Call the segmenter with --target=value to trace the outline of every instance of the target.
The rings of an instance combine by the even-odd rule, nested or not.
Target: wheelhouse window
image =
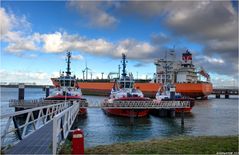
[[[70,87],[74,87],[75,83],[75,81],[74,80],[70,80],[66,79],[68,80],[60,80],[60,84],[61,86]]]
[[[123,88],[132,88],[133,87],[133,83],[128,81],[124,81],[126,82],[123,81],[121,82],[120,83],[120,87]]]

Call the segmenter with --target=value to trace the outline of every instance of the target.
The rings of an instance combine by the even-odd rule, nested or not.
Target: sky
[[[128,60],[127,71],[133,73],[134,77],[143,78],[151,78],[156,71],[154,63],[155,59],[164,57],[164,52],[174,49],[178,59],[187,49],[193,53],[193,63],[198,67],[203,67],[210,75],[214,85],[225,86],[238,85],[238,3],[237,1],[153,1],[149,2],[143,1],[58,1],[1,1],[0,13],[1,25],[1,63],[0,74],[1,82],[35,82],[38,84],[51,84],[50,78],[59,76],[59,71],[64,71],[66,67],[65,55],[67,50],[72,51],[72,71],[77,77],[82,78],[82,70],[84,70],[87,64],[94,78],[101,77],[101,73],[104,72],[104,79],[111,72],[118,72],[118,66],[121,60],[121,54],[126,53]]]

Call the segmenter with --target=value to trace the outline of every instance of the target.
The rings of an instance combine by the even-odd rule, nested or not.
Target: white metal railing
[[[107,100],[106,100],[100,104],[96,105],[90,103],[88,106],[88,108],[99,108],[110,109],[114,108],[121,109],[162,109],[179,108],[189,108],[190,106],[190,101],[159,101],[155,100],[143,101],[116,101],[110,102]]]
[[[5,141],[8,135],[12,133],[17,133],[18,137],[18,140],[21,140],[25,138],[43,126],[48,123],[52,120],[54,116],[61,112],[70,106],[69,102],[63,102],[61,103],[44,106],[39,107],[21,111],[15,112],[16,113],[2,115],[0,116],[1,122],[6,121],[6,124],[2,124],[1,127],[2,132],[1,133],[1,147],[2,147],[6,146]],[[21,117],[21,122],[24,124],[20,124],[16,122],[18,117],[20,117]],[[32,128],[29,132],[28,129],[30,125]],[[14,141],[13,145],[14,144],[15,144],[20,141]],[[20,116],[25,116],[27,117],[22,117]],[[3,130],[2,126],[4,126]]]
[[[26,100],[17,100],[15,99],[9,100],[9,107],[16,107],[31,108],[43,106],[50,105],[63,102],[62,100],[44,100],[42,97],[42,99]]]
[[[53,121],[53,139],[52,148],[53,154],[56,154],[59,147],[64,141],[67,137],[69,132],[70,132],[71,127],[74,122],[75,119],[79,111],[79,104],[73,104],[72,106],[66,109],[60,113],[54,116]]]

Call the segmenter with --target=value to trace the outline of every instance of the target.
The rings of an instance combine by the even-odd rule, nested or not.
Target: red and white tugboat
[[[192,109],[194,105],[195,99],[187,97],[182,96],[180,93],[176,93],[173,99],[170,97],[170,93],[169,88],[166,88],[168,87],[164,85],[163,88],[162,86],[160,90],[159,88],[159,90],[156,94],[156,102],[165,101],[173,100],[178,101],[189,101],[190,103],[190,107],[186,108],[183,108],[183,111],[187,113],[191,112]],[[182,109],[180,108],[176,108],[175,111],[177,113],[181,112]],[[170,89],[175,89],[174,87]]]
[[[63,101],[66,100],[75,100],[86,101],[86,99],[82,98],[82,96],[81,89],[78,87],[77,82],[76,76],[71,76],[70,66],[71,60],[70,62],[71,54],[70,52],[67,52],[67,70],[64,75],[64,72],[60,73],[62,74],[56,79],[54,79],[53,83],[55,87],[51,93],[45,100]],[[82,115],[86,114],[86,108],[80,108],[79,114]]]
[[[122,59],[123,59],[122,63],[123,67],[122,73],[123,71],[121,78],[117,81],[115,83],[112,89],[111,94],[109,98],[105,100],[105,102],[114,104],[115,101],[121,101],[122,104],[125,101],[147,101],[151,100],[149,98],[145,98],[142,92],[138,89],[134,88],[134,82],[132,74],[131,74],[128,76],[127,77],[126,70],[126,55],[124,54],[122,54]],[[149,110],[147,109],[122,109],[112,108],[106,109],[103,108],[104,111],[108,114],[119,116],[132,117],[141,117],[146,116],[149,114]]]

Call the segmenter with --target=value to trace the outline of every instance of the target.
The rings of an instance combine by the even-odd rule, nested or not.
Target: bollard
[[[46,97],[50,96],[49,95],[49,86],[46,86],[45,89],[46,93]]]
[[[72,138],[72,154],[84,154],[84,138],[83,131],[81,129],[77,129],[73,131]]]
[[[19,84],[18,98],[18,100],[24,100],[24,94],[25,88],[24,84]]]

